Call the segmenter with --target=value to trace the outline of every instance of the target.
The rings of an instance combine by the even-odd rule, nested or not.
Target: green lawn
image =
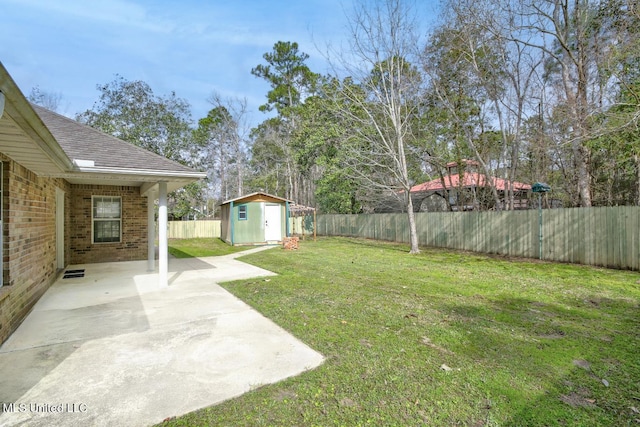
[[[250,249],[246,246],[233,246],[229,245],[220,239],[202,238],[194,238],[192,239],[169,239],[168,244],[168,249],[169,253],[177,258],[201,257],[212,256],[220,256]]]
[[[273,385],[266,385],[235,399],[168,421],[165,425],[278,426],[430,425],[441,426],[617,426],[640,425],[640,273],[426,249],[417,256],[409,255],[407,246],[353,239],[329,238],[302,242],[298,252],[274,249],[247,256],[241,259],[280,274],[269,281],[249,280],[228,283],[223,286],[325,356],[327,361],[317,369]]]

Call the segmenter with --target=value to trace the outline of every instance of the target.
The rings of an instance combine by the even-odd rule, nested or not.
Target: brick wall
[[[66,213],[69,205],[69,185],[65,180],[40,178],[20,165],[0,155],[4,167],[2,205],[4,224],[2,232],[4,241],[3,260],[3,272],[4,286],[0,288],[0,343],[4,341],[17,327],[36,302],[55,280],[57,271],[55,236],[56,188],[62,189],[66,193],[65,208]],[[66,262],[70,259],[66,254]]]
[[[83,185],[71,185],[71,204],[70,221],[68,232],[70,239],[69,250],[72,264],[137,260],[147,259],[147,198],[140,195],[140,188],[134,187]],[[122,196],[122,241],[118,243],[93,243],[91,230],[92,224],[92,196]]]
[[[0,159],[4,168],[1,206],[3,215],[2,237],[4,242],[2,254],[3,260],[3,278],[4,286],[0,287],[0,343],[4,342],[19,325],[37,301],[58,277],[56,253],[56,188],[65,191],[65,265],[87,263],[147,259],[147,198],[140,196],[138,187],[72,185],[64,180],[40,177],[0,153]],[[91,195],[122,196],[122,243],[91,244]]]

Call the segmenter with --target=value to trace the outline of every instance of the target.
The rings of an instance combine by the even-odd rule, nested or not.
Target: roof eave
[[[162,170],[140,169],[109,167],[95,167],[75,166],[74,171],[82,173],[123,175],[168,178],[186,178],[201,179],[207,176],[206,172],[190,171],[170,171]]]
[[[5,97],[5,113],[11,116],[16,123],[31,139],[35,144],[60,171],[68,171],[73,169],[73,163],[56,140],[20,90],[0,61],[0,91],[2,91]]]
[[[140,195],[147,196],[152,195],[158,191],[158,183],[163,182],[167,183],[167,188],[169,192],[174,191],[184,186],[197,181],[206,177],[206,173],[200,172],[174,172],[147,170],[137,170],[117,168],[77,168],[77,166],[75,171],[62,174],[57,174],[55,178],[62,178],[73,184],[131,186],[140,187]]]

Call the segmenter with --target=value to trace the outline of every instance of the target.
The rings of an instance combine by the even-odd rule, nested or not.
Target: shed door
[[[266,204],[265,207],[265,241],[277,241],[281,240],[282,236],[281,229],[281,205],[270,205]]]

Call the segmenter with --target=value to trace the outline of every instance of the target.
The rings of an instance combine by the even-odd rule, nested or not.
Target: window
[[[241,205],[239,206],[238,207],[238,220],[247,220],[247,205]]]
[[[121,242],[121,197],[92,196],[92,219],[93,243],[98,243]]]

